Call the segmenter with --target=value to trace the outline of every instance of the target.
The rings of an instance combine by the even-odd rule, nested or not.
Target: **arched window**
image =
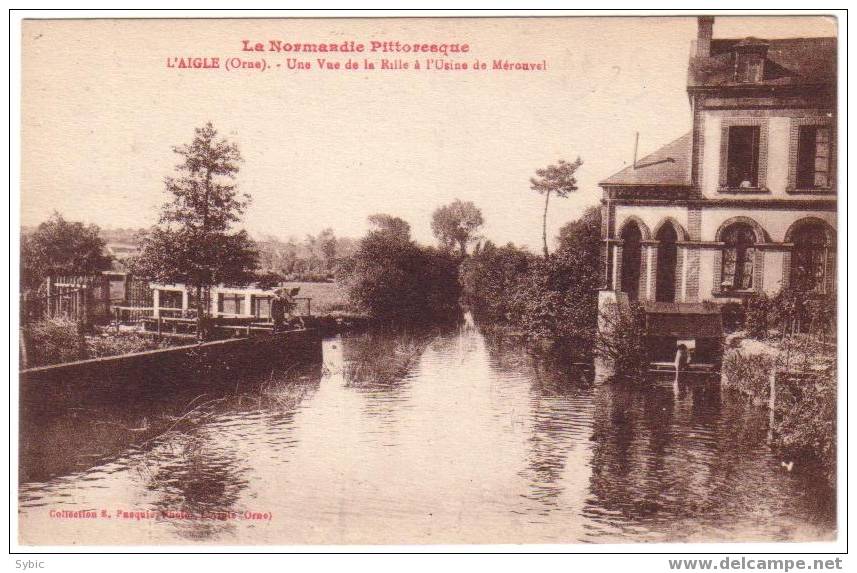
[[[721,289],[725,291],[734,290],[751,290],[753,286],[753,276],[755,252],[755,235],[753,230],[749,225],[742,223],[737,223],[728,227],[723,234],[724,247],[722,260]]]
[[[621,236],[623,241],[622,262],[621,290],[627,293],[630,300],[637,300],[639,297],[639,286],[641,270],[641,243],[642,235],[639,226],[633,221],[627,224],[623,230]]]
[[[828,285],[834,274],[835,253],[830,235],[822,223],[809,223],[802,226],[795,231],[792,240],[794,245],[791,261],[791,284],[793,288],[805,292],[825,293]]]
[[[665,223],[655,235],[658,242],[657,253],[657,266],[655,299],[659,302],[675,302],[676,294],[677,244],[678,236],[675,226],[670,223]]]

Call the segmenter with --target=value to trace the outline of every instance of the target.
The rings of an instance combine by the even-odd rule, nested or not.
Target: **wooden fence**
[[[35,321],[46,319],[65,319],[83,323],[89,323],[94,304],[92,297],[92,291],[89,287],[83,286],[74,287],[65,286],[57,289],[54,293],[45,295],[29,295],[25,293],[20,296],[21,327],[25,327]]]

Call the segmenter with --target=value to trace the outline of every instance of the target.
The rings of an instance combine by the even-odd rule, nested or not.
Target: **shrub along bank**
[[[511,244],[498,247],[489,241],[477,248],[472,255],[461,264],[461,278],[464,303],[480,324],[512,330],[524,335],[529,341],[564,347],[573,350],[578,356],[587,356],[593,353],[597,321],[597,295],[600,277],[599,257],[601,216],[599,208],[590,208],[581,218],[566,225],[560,231],[557,250],[546,257],[539,257]]]
[[[461,291],[458,279],[458,257],[446,251],[419,245],[410,238],[410,225],[401,219],[387,215],[374,215],[369,220],[375,227],[360,242],[354,255],[341,265],[339,278],[347,287],[350,300],[360,311],[364,312],[376,323],[402,325],[450,320],[458,317],[460,312],[459,301]]]
[[[48,319],[35,322],[28,326],[22,335],[25,348],[26,364],[21,364],[21,369],[58,364],[88,359],[122,355],[176,346],[168,340],[127,332],[118,333],[106,332],[102,334],[86,334],[81,326],[76,322],[64,319]]]
[[[771,375],[776,374],[772,446],[799,465],[819,465],[829,483],[835,486],[836,470],[836,418],[837,376],[835,347],[808,335],[796,335],[779,340],[762,341],[744,338],[738,334],[729,337],[722,367],[722,380],[724,387],[736,390],[747,396],[755,403],[769,405],[771,393]]]

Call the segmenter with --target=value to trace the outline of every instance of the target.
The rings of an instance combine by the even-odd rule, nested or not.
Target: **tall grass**
[[[434,333],[407,333],[395,336],[383,333],[367,333],[351,340],[344,357],[344,376],[348,387],[389,387],[401,382],[412,369],[434,337]]]
[[[322,314],[333,315],[346,314],[350,315],[359,314],[355,306],[350,302],[347,290],[344,285],[334,282],[290,282],[284,285],[288,288],[300,287],[298,297],[310,297],[313,315],[318,315]],[[298,311],[302,312],[305,307],[299,306]]]

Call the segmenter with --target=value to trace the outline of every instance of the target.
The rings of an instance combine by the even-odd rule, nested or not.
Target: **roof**
[[[692,132],[688,133],[662,147],[656,151],[638,160],[635,166],[631,165],[604,180],[598,184],[602,186],[620,185],[635,186],[657,185],[662,186],[685,186],[690,185],[690,167]]]
[[[721,311],[719,306],[712,304],[686,302],[688,303],[644,301],[643,304],[646,313],[653,314],[689,314],[712,315],[720,315]]]
[[[689,67],[688,87],[704,87],[746,85],[736,82],[734,76],[734,61],[736,49],[752,45],[767,45],[767,53],[762,80],[751,85],[778,86],[836,84],[837,48],[837,39],[833,37],[817,37],[813,38],[798,38],[761,40],[757,38],[733,39],[716,39],[711,41],[711,57],[692,57]]]
[[[718,338],[722,336],[723,332],[720,310],[718,306],[701,303],[681,303],[647,302],[643,304],[646,312],[646,331],[647,335],[675,337],[683,339]]]

